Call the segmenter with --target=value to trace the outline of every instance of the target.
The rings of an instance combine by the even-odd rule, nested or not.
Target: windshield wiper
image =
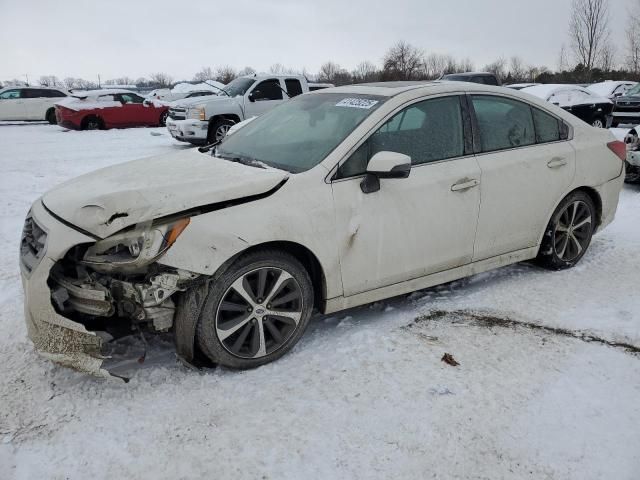
[[[238,156],[228,156],[217,154],[216,157],[229,161],[258,168],[266,168],[264,164],[258,160],[250,157],[242,156],[244,157]]]

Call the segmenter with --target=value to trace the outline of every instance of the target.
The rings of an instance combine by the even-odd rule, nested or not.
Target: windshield
[[[240,77],[235,79],[231,82],[222,88],[228,95],[232,97],[244,95],[249,88],[255,83],[255,79],[243,77]]]
[[[226,158],[256,161],[294,173],[306,171],[319,163],[338,145],[367,117],[385,101],[387,97],[353,94],[322,93],[318,94],[301,95],[270,111],[245,126],[229,137],[218,147],[216,155]]]
[[[639,83],[627,91],[625,95],[630,96],[635,96],[640,95],[640,83]]]

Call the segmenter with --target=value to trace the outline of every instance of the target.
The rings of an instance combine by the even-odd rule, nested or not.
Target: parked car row
[[[220,141],[225,137],[231,127],[252,117],[261,115],[284,102],[301,94],[334,86],[330,84],[309,84],[304,76],[294,75],[258,75],[254,74],[237,78],[224,87],[217,96],[194,99],[186,99],[171,106],[167,123],[168,130],[175,139],[197,145],[202,145]]]

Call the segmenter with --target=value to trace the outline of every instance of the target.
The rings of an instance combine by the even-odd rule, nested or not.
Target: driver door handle
[[[547,164],[548,167],[553,169],[554,168],[558,168],[567,165],[567,160],[563,157],[553,157]]]
[[[451,191],[464,191],[477,186],[480,184],[480,181],[476,179],[470,179],[466,178],[464,179],[458,181],[458,182],[451,186]]]

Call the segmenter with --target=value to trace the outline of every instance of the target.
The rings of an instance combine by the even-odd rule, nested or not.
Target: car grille
[[[618,111],[636,111],[640,110],[640,101],[620,101],[615,103],[615,110]]]
[[[30,272],[37,266],[45,251],[47,235],[45,231],[39,227],[30,213],[26,219],[23,229],[20,248],[20,254],[21,262],[25,269]]]
[[[170,108],[169,111],[169,117],[174,120],[184,120],[186,117],[186,109],[182,108]]]

